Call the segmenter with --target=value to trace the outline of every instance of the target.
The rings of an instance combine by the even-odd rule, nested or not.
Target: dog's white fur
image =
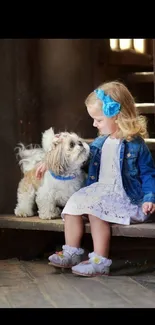
[[[60,207],[64,207],[70,196],[84,185],[86,175],[81,168],[88,158],[90,150],[88,144],[75,133],[63,132],[55,135],[53,130],[51,127],[42,134],[42,148],[33,148],[31,145],[28,149],[21,143],[18,148],[19,164],[24,175],[24,176],[19,183],[17,194],[17,204],[15,210],[15,215],[23,217],[31,216],[34,214],[33,209],[35,201],[37,204],[39,217],[42,219],[52,219],[60,217]],[[35,174],[38,163],[44,161],[47,168],[48,169],[41,180],[37,179]],[[51,170],[54,174],[64,176],[77,176],[73,179],[69,180],[58,180],[52,176],[49,170]]]

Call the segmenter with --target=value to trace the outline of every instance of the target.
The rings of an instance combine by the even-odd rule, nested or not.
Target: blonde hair
[[[142,138],[146,138],[148,137],[147,126],[147,121],[145,116],[139,115],[139,113],[136,107],[134,99],[130,92],[124,84],[120,82],[116,81],[111,81],[113,82],[109,82],[101,84],[98,88],[99,88],[105,91],[105,94],[109,95],[112,99],[120,103],[121,105],[121,109],[117,117],[116,123],[117,123],[119,129],[117,133],[117,137],[119,138],[123,138],[129,141],[133,139],[133,137],[137,136],[141,136]],[[102,112],[102,104],[101,100],[97,99],[95,92],[93,92],[85,99],[85,104],[87,107],[95,104]]]

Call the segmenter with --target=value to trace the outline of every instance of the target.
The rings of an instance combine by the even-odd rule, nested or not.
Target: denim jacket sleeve
[[[148,147],[145,143],[144,140],[141,144],[140,149],[138,162],[140,174],[141,181],[142,183],[142,190],[144,194],[143,200],[143,204],[145,202],[150,202],[155,203],[155,165],[150,151]]]

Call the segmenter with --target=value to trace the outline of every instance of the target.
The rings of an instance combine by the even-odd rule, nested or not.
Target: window
[[[111,50],[116,51],[130,50],[134,50],[135,52],[144,54],[146,51],[145,46],[146,40],[144,39],[110,39],[110,46]]]

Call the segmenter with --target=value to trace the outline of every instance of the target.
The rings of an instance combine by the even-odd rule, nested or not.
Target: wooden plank
[[[151,151],[154,151],[155,149],[155,139],[153,138],[149,138],[145,139],[145,141]]]
[[[135,308],[155,308],[155,300],[154,302],[155,297],[155,293],[149,290],[138,283],[129,277],[124,277],[119,276],[121,277],[106,277],[105,279],[102,277],[98,277],[97,280],[100,283],[117,294],[129,304],[133,304]]]
[[[132,237],[150,238],[155,238],[155,223],[144,223],[140,224],[134,224],[127,226],[120,225],[116,224],[112,226],[112,235],[115,236]]]
[[[3,308],[112,308],[134,308],[132,307],[146,308],[155,307],[155,303],[154,272],[150,274],[140,274],[132,277],[130,276],[120,276],[112,271],[115,260],[113,259],[110,277],[101,277],[87,278],[74,276],[71,271],[63,273],[57,274],[55,269],[48,265],[48,260],[19,261],[13,260],[0,261],[1,278],[0,295],[0,307]],[[126,267],[126,273],[130,271],[131,267]],[[23,277],[25,280],[23,283]]]
[[[60,219],[50,220],[43,220],[36,216],[32,217],[23,218],[19,217],[17,217],[14,215],[0,215],[0,228],[22,229],[31,230],[35,230],[54,231],[60,232],[64,231],[64,224],[61,218]]]
[[[133,305],[132,300],[128,300],[121,295],[115,291],[115,286],[114,284],[113,289],[108,286],[106,278],[108,278],[109,277],[104,277],[104,279],[101,283],[98,279],[98,277],[94,278],[89,278],[89,283],[81,277],[73,277],[72,275],[64,274],[63,273],[63,278],[65,279],[68,284],[72,285],[75,291],[76,292],[80,292],[88,301],[92,302],[92,309],[94,304],[95,309],[96,308],[109,308],[107,307],[111,306],[114,308],[134,308],[134,303]],[[110,276],[110,281],[112,277],[114,276]],[[104,300],[103,297],[107,297]],[[136,290],[136,285],[134,289]],[[117,279],[114,280],[117,281]]]
[[[53,308],[52,302],[48,300],[40,290],[37,283],[37,279],[31,275],[31,274],[27,269],[25,264],[20,261],[16,259],[8,259],[6,260],[0,260],[0,268],[1,272],[0,283],[0,307],[10,308]],[[40,280],[38,276],[38,282]]]
[[[143,114],[155,114],[155,104],[153,103],[136,103],[136,106],[140,113]]]
[[[50,231],[63,232],[64,230],[64,223],[60,217],[60,219],[50,220],[43,220],[36,216],[32,217],[22,218],[17,217],[13,215],[0,215],[0,228],[22,229],[29,230],[37,230]],[[155,238],[155,223],[146,223],[144,224],[135,224],[127,226],[119,225],[118,224],[112,225],[112,236],[138,237],[153,238]],[[86,233],[90,233],[90,224],[86,223],[85,227],[85,231]]]
[[[139,66],[149,68],[153,66],[153,59],[151,55],[145,54],[137,53],[133,50],[122,50],[124,51],[117,50],[119,51],[111,51],[110,50],[108,59],[107,64],[112,65],[114,65],[119,66],[117,65],[126,66]],[[100,63],[104,63],[104,56],[102,52],[102,51],[100,52],[99,61]]]
[[[18,283],[12,280],[12,272],[13,274],[13,278],[17,277],[13,261],[11,261],[12,269],[9,265],[10,259],[4,268],[4,261],[0,261],[0,268],[3,275],[1,280],[0,297],[0,307],[3,308],[59,308],[108,308],[112,307],[116,308],[151,307],[155,307],[154,273],[147,275],[145,274],[134,277],[126,276],[120,276],[112,275],[112,271],[110,277],[103,277],[87,278],[74,276],[70,271],[65,273],[57,274],[54,268],[48,265],[47,260],[31,261],[20,261],[18,264],[18,268],[23,270],[25,274],[25,278],[30,277],[31,281],[27,281],[27,283],[23,283],[23,277],[18,272]],[[106,296],[106,300],[102,298]],[[113,267],[113,262],[112,264],[111,271]]]
[[[127,76],[127,80],[131,82],[144,83],[153,83],[154,81],[154,72],[135,72],[133,73],[132,73]]]

